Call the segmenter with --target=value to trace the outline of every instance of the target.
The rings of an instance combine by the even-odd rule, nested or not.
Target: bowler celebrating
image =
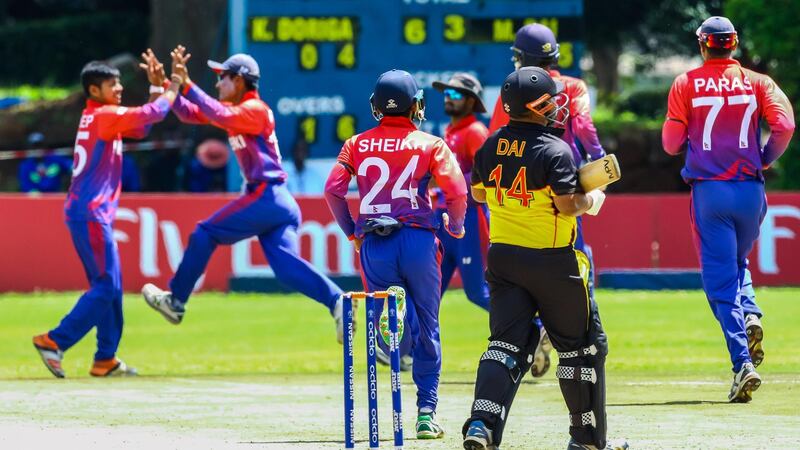
[[[665,151],[674,156],[686,150],[686,162],[681,174],[692,190],[690,216],[696,249],[700,260],[704,290],[713,312],[723,331],[735,374],[728,400],[732,402],[750,402],[751,394],[761,385],[761,379],[755,368],[763,361],[761,311],[750,296],[740,295],[745,285],[747,258],[759,233],[759,227],[767,209],[763,172],[786,150],[795,126],[791,105],[786,96],[770,77],[743,68],[731,55],[738,45],[738,35],[732,23],[725,17],[712,17],[703,22],[696,32],[704,65],[676,77],[669,95],[667,118],[663,127],[662,139]],[[761,146],[760,122],[763,118],[771,128],[771,135],[765,146]]]
[[[200,222],[191,236],[183,258],[170,284],[171,292],[166,292],[149,283],[141,289],[146,302],[172,323],[179,324],[183,319],[186,304],[197,280],[203,274],[211,256],[218,245],[229,245],[257,235],[265,256],[279,280],[300,292],[326,306],[334,317],[338,340],[342,343],[343,333],[341,315],[341,290],[331,281],[298,255],[297,229],[301,222],[301,213],[298,205],[288,190],[285,183],[287,176],[282,167],[272,111],[258,95],[259,68],[254,58],[244,54],[235,54],[222,63],[208,61],[209,66],[219,75],[217,86],[220,102],[209,96],[186,77],[182,90],[182,96],[175,104],[175,114],[185,123],[210,124],[226,130],[246,182],[246,192],[204,221]],[[181,45],[172,52],[173,60],[184,64],[190,57]]]
[[[455,238],[464,236],[463,225],[466,207],[466,184],[453,153],[441,139],[418,130],[411,118],[424,120],[422,92],[411,75],[403,70],[392,70],[379,77],[370,101],[374,117],[380,122],[379,126],[352,137],[346,141],[326,183],[326,199],[339,225],[359,250],[366,290],[371,291],[385,290],[391,286],[399,286],[405,289],[407,329],[411,331],[413,364],[412,374],[417,388],[418,417],[416,427],[417,439],[440,439],[444,433],[435,416],[441,367],[441,346],[439,332],[439,312],[441,281],[440,267],[441,247],[435,234],[435,217],[428,195],[428,186],[432,177],[444,193],[448,213],[443,216],[443,225]],[[352,218],[345,197],[352,176],[357,178],[360,200],[359,213],[356,223]]]
[[[89,288],[56,328],[33,338],[33,342],[47,368],[58,378],[65,378],[65,373],[61,364],[64,352],[73,346],[93,328],[97,328],[97,348],[90,374],[94,376],[116,376],[135,375],[136,371],[116,356],[123,328],[122,287],[118,249],[113,237],[113,227],[121,189],[122,157],[122,138],[143,138],[148,134],[150,125],[165,119],[176,97],[178,86],[183,80],[173,69],[174,86],[165,92],[160,86],[156,86],[158,92],[151,95],[151,102],[139,107],[121,107],[123,88],[118,70],[104,63],[93,61],[84,66],[81,75],[81,83],[88,98],[80,120],[75,145],[72,179],[64,207],[67,225],[89,282]],[[153,83],[152,73],[148,70],[148,76]]]

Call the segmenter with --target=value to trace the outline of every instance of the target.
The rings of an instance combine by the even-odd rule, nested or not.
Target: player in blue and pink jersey
[[[229,245],[257,235],[265,256],[278,280],[326,306],[335,319],[338,339],[342,342],[343,332],[341,316],[341,289],[299,256],[297,230],[301,222],[301,212],[299,206],[289,192],[285,183],[287,176],[281,165],[281,157],[275,132],[274,116],[270,108],[258,95],[259,67],[250,55],[235,54],[222,63],[208,61],[209,66],[218,74],[219,79],[216,85],[220,100],[211,97],[186,77],[180,96],[173,110],[182,122],[196,124],[209,124],[225,130],[246,182],[245,193],[199,224],[191,236],[183,258],[170,284],[171,293],[164,291],[149,283],[141,289],[146,302],[173,324],[179,324],[184,316],[186,304],[196,282],[205,270],[211,256],[218,245]],[[181,45],[172,52],[172,58],[184,64],[190,57]]]
[[[406,329],[410,330],[413,364],[412,374],[417,388],[418,415],[416,429],[418,439],[433,439],[443,437],[443,432],[435,417],[441,364],[441,346],[439,334],[439,312],[441,281],[440,265],[441,246],[436,237],[437,220],[428,195],[429,184],[433,178],[444,194],[448,212],[443,218],[443,225],[453,237],[463,237],[466,206],[466,184],[455,157],[443,140],[418,130],[411,118],[424,120],[424,105],[421,91],[410,74],[400,70],[393,70],[380,75],[370,100],[375,118],[380,122],[379,126],[352,137],[346,141],[324,187],[326,200],[339,225],[360,252],[365,288],[370,291],[384,290],[392,286],[400,286],[406,290]],[[352,176],[356,177],[360,200],[358,217],[354,223],[345,198]]]
[[[122,289],[118,249],[113,237],[113,226],[121,189],[122,138],[143,138],[148,134],[150,124],[162,121],[168,113],[177,95],[177,86],[159,95],[152,95],[149,103],[139,107],[121,107],[123,86],[120,82],[118,70],[100,62],[89,62],[81,71],[81,80],[84,91],[88,98],[80,120],[75,145],[72,179],[65,205],[66,222],[74,245],[83,265],[90,286],[57,327],[44,334],[33,337],[33,342],[47,368],[57,377],[63,378],[65,374],[62,364],[63,354],[95,327],[97,331],[97,349],[90,375],[95,376],[116,376],[135,375],[136,371],[116,356],[123,328]],[[173,71],[173,77],[179,83],[183,79]]]
[[[692,190],[691,219],[695,245],[700,260],[704,289],[713,312],[723,331],[735,374],[728,400],[732,402],[750,402],[751,394],[762,382],[755,368],[763,360],[761,312],[751,296],[741,295],[747,278],[747,258],[759,233],[759,227],[767,208],[763,172],[786,150],[795,126],[792,108],[786,96],[771,78],[744,68],[731,55],[738,45],[738,34],[728,18],[714,16],[704,21],[696,32],[704,65],[676,77],[669,95],[667,116],[663,128],[662,141],[666,152],[674,156],[686,150],[686,162],[681,174]],[[760,124],[763,119],[769,126],[772,135],[762,148]]]
[[[580,79],[563,75],[556,69],[560,54],[559,45],[552,30],[543,24],[527,24],[517,31],[512,49],[515,69],[531,66],[543,68],[556,80],[564,84],[564,94],[568,100],[569,116],[562,139],[570,146],[576,166],[580,168],[584,163],[604,157],[605,152],[600,143],[590,113],[590,100],[586,83]],[[589,276],[588,286],[590,299],[594,300],[594,267],[592,249],[584,239],[582,217],[577,217],[577,234],[574,246],[578,253],[581,264],[588,264]],[[535,352],[534,363],[531,367],[531,374],[535,377],[542,377],[550,367],[549,355],[552,346],[546,332],[539,321],[541,338],[540,343]],[[490,134],[509,123],[509,116],[503,109],[501,99],[498,97],[489,126]]]
[[[468,205],[465,220],[465,235],[463,239],[454,239],[442,228],[436,234],[443,245],[444,253],[442,264],[442,296],[446,291],[456,267],[460,273],[465,294],[470,301],[488,311],[489,307],[489,288],[484,275],[486,268],[486,258],[489,244],[488,209],[485,204],[477,203],[468,195]],[[445,130],[444,138],[445,142],[455,155],[466,181],[470,179],[474,155],[484,142],[489,134],[485,125],[476,117],[476,113],[486,112],[482,99],[482,86],[475,77],[467,73],[457,72],[446,82],[435,81],[433,87],[444,94],[444,111],[452,119]],[[437,216],[441,217],[447,210],[442,205],[437,205]]]

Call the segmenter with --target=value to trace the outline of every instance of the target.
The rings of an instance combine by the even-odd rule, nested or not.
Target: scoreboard
[[[443,96],[430,86],[433,81],[446,80],[456,71],[469,71],[483,83],[486,108],[491,112],[502,81],[513,69],[511,46],[517,29],[526,23],[537,22],[547,25],[555,32],[560,44],[560,64],[563,74],[579,75],[579,61],[584,49],[582,39],[583,0],[230,0],[230,53],[247,52],[257,60],[261,70],[260,93],[276,114],[278,140],[284,158],[289,159],[294,145],[301,139],[307,141],[311,158],[334,158],[343,142],[354,134],[375,126],[368,101],[377,77],[384,71],[396,68],[410,72],[425,91],[427,120],[421,127],[426,131],[439,135],[450,120],[443,112]]]

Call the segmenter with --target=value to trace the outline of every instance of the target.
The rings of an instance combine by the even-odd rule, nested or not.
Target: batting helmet
[[[519,29],[516,34],[513,46],[510,49],[515,53],[511,60],[520,67],[535,66],[549,66],[557,63],[559,56],[559,47],[554,34],[551,29],[541,24],[536,23],[526,25]]]

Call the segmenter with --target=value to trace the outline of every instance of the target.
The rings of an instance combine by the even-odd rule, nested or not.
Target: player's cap
[[[704,21],[696,31],[699,42],[709,48],[735,49],[738,44],[738,35],[733,24],[729,19],[719,16],[712,16]]]
[[[486,112],[482,97],[482,86],[479,80],[471,74],[463,72],[455,72],[448,82],[434,81],[431,86],[440,92],[446,89],[452,89],[471,96],[476,99],[474,111],[480,113]]]
[[[397,113],[407,111],[411,108],[415,101],[422,98],[422,92],[411,74],[403,70],[393,69],[380,75],[377,81],[370,101],[376,109],[385,114]]]
[[[703,34],[732,33],[736,33],[735,27],[728,18],[720,16],[712,16],[705,20],[696,31],[696,35],[699,36]]]
[[[212,70],[218,74],[225,72],[234,73],[232,74],[240,75],[245,78],[252,81],[257,81],[260,77],[259,67],[254,58],[246,54],[239,53],[231,56],[222,63],[208,60],[207,64]]]
[[[552,30],[544,25],[535,23],[522,26],[516,33],[514,43],[511,49],[515,51],[523,52],[532,57],[542,59],[558,58],[559,54],[559,46]]]
[[[563,91],[564,87],[563,83],[553,79],[547,71],[539,67],[521,67],[507,76],[501,88],[501,98],[505,112],[511,115],[520,115],[533,110],[531,105],[543,98],[548,99],[556,96]]]

